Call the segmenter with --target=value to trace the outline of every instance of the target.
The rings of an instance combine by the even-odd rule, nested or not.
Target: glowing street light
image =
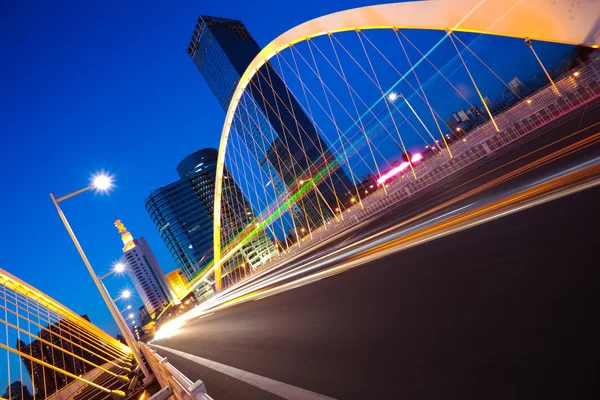
[[[107,277],[113,274],[117,274],[118,275],[124,272],[126,268],[125,264],[119,262],[114,264],[110,271],[106,274],[99,278],[101,281],[103,280]]]
[[[126,324],[102,282],[100,277],[96,274],[89,261],[67,219],[59,204],[61,202],[89,190],[93,190],[98,193],[103,193],[107,192],[113,187],[114,177],[106,172],[102,171],[92,176],[90,185],[81,189],[58,198],[55,197],[53,193],[49,193],[53,203],[69,235],[80,255],[93,280],[101,294],[113,317],[119,327],[129,346],[137,363],[140,367],[145,377],[145,381],[149,381],[152,377],[150,373],[145,366],[136,341]]]
[[[391,92],[388,96],[388,100],[392,102],[393,102],[399,98],[397,97],[399,97],[397,93],[393,92]]]
[[[130,313],[128,317],[129,318],[134,318],[135,315],[132,313]]]
[[[131,309],[132,307],[133,306],[129,305],[125,308],[126,309],[120,310],[121,315],[122,314],[127,311]]]
[[[125,269],[125,265],[122,263],[118,263],[114,265],[113,269],[115,273],[122,273]]]
[[[127,289],[126,289],[122,291],[118,299],[124,298],[122,299],[129,299],[127,298],[131,297],[131,291]]]
[[[100,173],[93,176],[92,179],[92,185],[96,191],[103,192],[110,190],[113,186],[113,177],[105,173]]]

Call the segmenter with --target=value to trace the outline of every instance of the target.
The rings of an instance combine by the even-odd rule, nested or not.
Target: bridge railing
[[[600,96],[600,55],[555,79],[556,88],[549,85],[524,98],[518,103],[494,116],[499,131],[498,133],[490,120],[469,132],[464,138],[449,145],[453,158],[449,157],[444,150],[415,166],[416,180],[408,173],[399,177],[362,199],[362,205],[358,203],[345,211],[344,219],[340,222],[332,221],[313,231],[311,236],[306,236],[292,248],[267,262],[259,269],[247,271],[242,275],[227,281],[230,287],[252,276],[270,269],[304,252],[397,203],[455,173],[465,169],[489,154],[497,151],[553,121],[568,112]]]
[[[117,398],[126,396],[124,390],[128,385],[133,375],[134,361],[129,348],[94,325],[86,317],[77,314],[33,287],[0,268],[0,359],[3,366],[0,371],[0,395],[10,399],[19,398],[48,399],[59,400],[70,398],[79,400],[110,397]]]
[[[213,400],[207,393],[204,383],[200,380],[193,382],[172,365],[167,358],[161,356],[145,344],[141,343],[140,348],[144,356],[149,363],[158,381],[165,392],[162,396],[158,394],[153,397],[158,398],[173,396],[177,400],[187,400],[191,399],[198,400]]]

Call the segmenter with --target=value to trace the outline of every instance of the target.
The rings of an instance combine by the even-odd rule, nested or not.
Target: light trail
[[[600,132],[589,137],[552,153],[505,175],[490,181],[480,186],[453,199],[405,221],[400,224],[379,232],[376,234],[354,243],[353,245],[330,252],[325,256],[311,261],[311,263],[319,261],[323,259],[329,258],[331,262],[339,260],[334,255],[347,251],[351,248],[373,239],[378,236],[385,236],[391,231],[396,231],[399,227],[407,225],[445,208],[471,196],[475,195],[523,174],[566,156],[598,142],[600,136]],[[475,180],[486,176],[498,170],[559,143],[565,140],[588,130],[599,124],[594,124],[564,137],[552,143],[537,149],[527,154],[509,162],[458,186],[463,186]],[[240,287],[232,287],[227,293],[223,293],[219,298],[231,297],[235,298],[235,294],[240,290]],[[291,271],[297,271],[304,268],[306,270],[308,263],[294,269]],[[324,246],[330,241],[336,239],[333,237],[326,241],[322,242],[318,247]],[[261,272],[260,276],[266,275],[273,272],[272,269]],[[303,255],[300,255],[286,262],[289,263]],[[255,285],[261,282],[264,286],[265,280],[254,282]],[[395,235],[400,235],[407,232],[400,232]],[[358,229],[361,223],[353,229]],[[271,277],[267,279],[276,279],[276,277]],[[252,282],[252,278],[247,281]],[[244,289],[247,285],[242,286]]]
[[[600,164],[591,166],[554,179],[532,188],[524,190],[486,205],[478,207],[463,215],[458,215],[436,223],[429,227],[417,231],[410,235],[404,235],[394,240],[388,241],[371,248],[365,249],[340,264],[274,287],[263,287],[255,288],[246,294],[216,305],[212,305],[210,309],[192,310],[187,318],[170,322],[163,327],[167,331],[177,334],[183,324],[188,320],[205,313],[220,310],[251,300],[258,300],[332,276],[391,254],[417,246],[494,220],[592,187],[600,185]],[[161,337],[169,337],[167,333]]]
[[[260,299],[319,280],[392,253],[430,241],[492,220],[553,199],[596,185],[600,183],[600,158],[589,160],[533,183],[529,183],[510,194],[469,204],[436,216],[435,214],[461,201],[569,155],[600,142],[600,132],[588,137],[529,163],[403,222],[333,251],[328,252],[298,266],[292,266],[285,269],[267,270],[230,289],[174,320],[167,323],[161,328],[159,337],[168,337],[169,333],[176,334],[187,320],[247,301]],[[553,145],[597,125],[597,123],[548,145]],[[542,150],[546,146],[497,168],[504,167]],[[478,177],[487,176],[491,171]],[[320,245],[325,246],[326,240]],[[288,260],[288,265],[294,260]]]
[[[373,235],[340,249],[333,251],[328,251],[325,256],[316,258],[300,267],[296,267],[292,271],[304,268],[311,263],[327,258],[335,260],[334,256],[350,249],[354,246],[370,241],[379,236],[385,236],[390,232],[424,218],[470,197],[536,169],[596,143],[600,140],[600,132],[587,138],[563,148],[500,177],[492,180],[431,209],[390,228],[380,231]],[[459,188],[478,179],[483,178],[496,171],[548,148],[598,125],[594,124],[564,137],[552,143],[537,149],[460,185],[453,189]],[[250,283],[266,282],[258,279],[264,276],[273,273],[273,269],[268,269],[234,287],[223,293],[222,296],[231,295],[235,292],[245,288]],[[279,273],[286,271],[283,266],[304,255],[300,254],[295,257],[279,265]],[[336,238],[333,237],[312,248],[324,247],[330,242]],[[356,230],[369,221],[365,221],[346,232]],[[408,231],[400,231],[396,235],[408,233]],[[444,194],[434,197],[433,201]]]
[[[219,310],[258,297],[262,298],[328,277],[393,253],[410,248],[493,220],[526,209],[600,184],[600,165],[595,165],[552,180],[536,187],[521,191],[506,198],[501,199],[489,205],[481,206],[463,215],[458,215],[436,223],[430,226],[392,240],[386,240],[382,243],[366,249],[360,248],[360,252],[350,257],[342,264],[315,273],[281,285],[269,288],[262,287],[252,288],[252,291],[240,297],[215,306],[210,310]],[[566,186],[571,183],[583,181],[580,185]],[[591,177],[595,178],[591,181],[585,180]]]

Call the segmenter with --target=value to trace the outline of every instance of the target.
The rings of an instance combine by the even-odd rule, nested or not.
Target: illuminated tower
[[[243,143],[256,160],[260,160],[261,167],[267,176],[273,170],[285,187],[276,187],[278,196],[287,191],[294,193],[301,183],[322,172],[326,165],[330,170],[324,178],[314,186],[318,190],[308,189],[303,197],[302,211],[292,210],[298,225],[316,228],[333,216],[331,212],[353,196],[353,185],[346,173],[339,165],[328,145],[291,91],[270,63],[266,62],[262,67],[264,72],[255,74],[248,86],[255,88],[248,97],[248,104],[236,111],[242,121],[257,120],[256,124],[249,124],[248,129],[241,129],[238,133]],[[188,47],[188,54],[223,109],[228,109],[237,84],[251,62],[260,52],[261,48],[241,21],[232,19],[202,15],[198,19]],[[265,154],[257,145],[262,134],[271,144]]]
[[[131,249],[136,246],[135,245],[134,240],[131,234],[127,230],[122,222],[118,219],[116,219],[114,223],[115,226],[118,230],[121,235],[122,240],[124,245],[123,249],[123,253]]]
[[[144,238],[134,239],[119,219],[116,219],[114,224],[121,236],[123,244],[123,255],[119,261],[126,266],[126,270],[132,281],[143,303],[150,315],[154,317],[158,313],[175,298],[155,257]]]

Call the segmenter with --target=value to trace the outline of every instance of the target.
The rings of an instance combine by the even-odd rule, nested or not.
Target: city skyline
[[[372,4],[366,1],[302,4],[284,21],[276,17],[284,11],[270,8],[266,16],[252,6],[239,2],[236,15],[230,15],[218,5],[199,6],[187,3],[176,9],[141,9],[132,5],[115,15],[109,15],[102,9],[72,6],[70,17],[62,15],[61,10],[40,9],[52,18],[41,19],[12,4],[5,14],[14,16],[12,25],[6,26],[17,40],[2,44],[5,54],[9,54],[8,74],[15,77],[8,85],[6,98],[11,101],[2,108],[7,114],[4,127],[11,135],[3,139],[14,154],[31,154],[38,163],[11,156],[3,158],[2,166],[5,171],[17,170],[19,174],[9,175],[4,189],[13,195],[4,199],[4,210],[21,210],[4,213],[6,223],[15,229],[2,235],[3,250],[0,261],[7,270],[20,273],[33,285],[80,311],[90,314],[100,327],[116,334],[116,327],[55,213],[48,197],[50,191],[63,194],[85,185],[91,173],[103,169],[115,174],[117,187],[107,196],[85,195],[64,203],[65,211],[98,273],[108,271],[112,263],[118,259],[120,245],[112,224],[115,215],[126,216],[129,228],[145,236],[167,273],[176,267],[144,210],[143,201],[149,191],[174,178],[171,166],[193,149],[218,145],[224,113],[198,74],[185,51],[190,31],[200,13],[223,15],[241,18],[262,46],[285,30],[313,17],[346,8]],[[34,247],[44,258],[45,271],[51,271],[60,281],[77,283],[69,293],[48,283],[38,267],[24,268],[13,249],[30,252],[31,245],[22,239],[33,235],[47,239]],[[31,62],[29,50],[35,44],[40,29],[52,32],[48,40],[63,41],[65,47],[49,50],[42,47],[40,56],[45,60],[43,70]],[[96,13],[100,26],[114,28],[109,35],[99,37],[96,28],[83,26],[87,13]],[[144,64],[137,59],[151,49],[160,52],[162,61]],[[136,141],[134,158],[118,151],[118,142]],[[70,48],[81,48],[92,39],[101,50],[85,54],[69,52]],[[129,282],[110,278],[106,284],[113,296]],[[171,16],[162,26],[170,35],[155,29],[154,23],[165,13]],[[158,140],[163,133],[178,134],[182,143]],[[45,167],[37,185],[22,185],[25,180],[39,177],[40,165]],[[84,294],[94,293],[85,306],[77,304],[75,299]],[[142,33],[153,37],[153,46],[136,40]],[[125,100],[115,103],[115,93],[129,93]],[[537,51],[546,59],[550,56],[541,44]],[[103,54],[110,54],[111,61],[107,62]],[[264,18],[268,18],[273,24],[263,24]],[[120,37],[130,37],[131,41],[123,42]],[[48,29],[63,24],[63,29]],[[85,91],[79,88],[90,81]]]

